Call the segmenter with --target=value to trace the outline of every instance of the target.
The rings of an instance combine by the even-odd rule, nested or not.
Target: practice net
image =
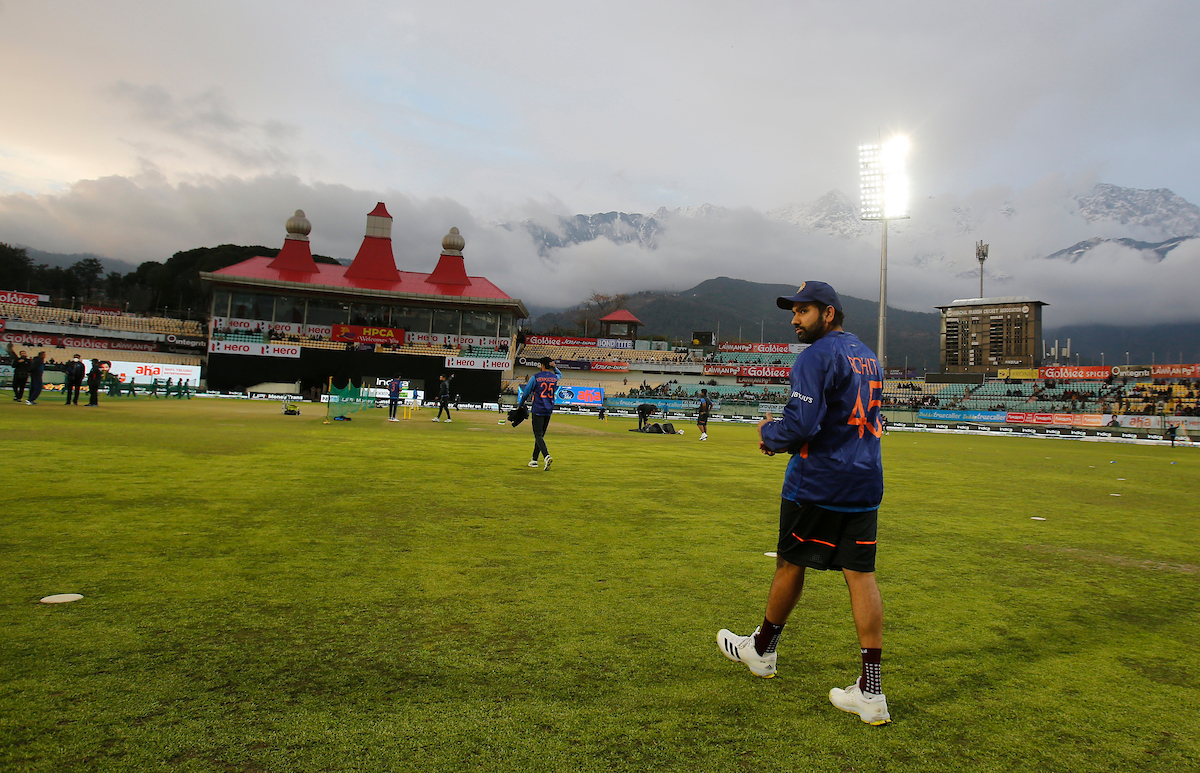
[[[367,395],[367,390],[353,386],[353,382],[349,382],[343,387],[336,387],[330,379],[327,398],[327,414],[326,423],[335,420],[348,420],[351,413],[357,412],[374,406],[374,398]]]

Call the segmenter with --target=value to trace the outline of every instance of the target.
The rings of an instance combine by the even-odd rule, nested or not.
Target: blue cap
[[[834,308],[838,311],[842,311],[840,300],[834,289],[826,283],[818,281],[806,281],[801,284],[795,295],[777,298],[777,305],[784,310],[791,311],[793,304],[817,302]]]

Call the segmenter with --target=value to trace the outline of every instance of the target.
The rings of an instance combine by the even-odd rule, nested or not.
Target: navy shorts
[[[844,512],[829,510],[810,503],[799,503],[786,499],[781,499],[779,538],[777,545],[777,555],[789,563],[821,570],[836,570],[847,569],[859,572],[875,572],[875,566],[878,511]]]

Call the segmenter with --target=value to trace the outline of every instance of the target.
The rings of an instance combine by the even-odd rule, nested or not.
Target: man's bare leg
[[[859,572],[843,569],[850,595],[853,614],[860,646],[862,669],[858,684],[861,692],[872,695],[882,695],[882,607],[881,596],[873,572]]]
[[[873,572],[864,573],[845,569],[843,571],[850,594],[853,615],[860,647],[878,649],[882,648],[882,606],[881,595]]]
[[[801,596],[805,574],[805,567],[788,562],[780,557],[776,557],[776,571],[770,588],[765,616],[770,622],[780,626],[784,625]]]

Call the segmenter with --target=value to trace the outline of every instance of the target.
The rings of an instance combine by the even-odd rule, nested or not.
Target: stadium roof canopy
[[[934,308],[943,309],[955,307],[974,306],[988,306],[1019,303],[1038,304],[1045,306],[1050,304],[1044,302],[1032,299],[1027,296],[1005,296],[1001,297],[958,299],[949,304],[937,306]]]
[[[229,267],[200,273],[202,281],[255,289],[369,298],[382,301],[421,301],[436,305],[474,306],[509,309],[521,319],[530,316],[523,303],[507,294],[486,278],[467,275],[462,254],[466,242],[455,227],[442,240],[443,249],[437,264],[430,273],[397,270],[393,255],[390,233],[392,219],[381,201],[368,216],[366,233],[355,259],[349,266],[317,263],[312,258],[308,237],[312,226],[300,210],[287,223],[288,234],[279,255],[255,257]]]
[[[600,322],[634,323],[640,325],[645,325],[628,310],[621,309],[611,313],[601,318]]]

